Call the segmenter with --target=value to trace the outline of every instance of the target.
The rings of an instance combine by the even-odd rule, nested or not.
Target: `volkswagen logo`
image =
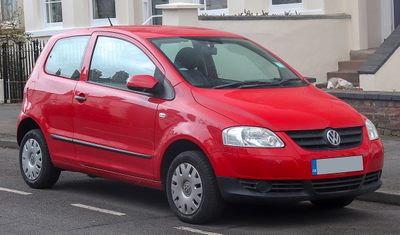
[[[339,146],[341,141],[341,139],[339,133],[336,131],[331,129],[326,132],[326,139],[328,140],[329,144],[330,144],[335,147]]]

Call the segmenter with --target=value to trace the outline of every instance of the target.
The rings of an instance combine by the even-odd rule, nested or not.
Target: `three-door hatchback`
[[[309,201],[320,207],[342,207],[351,203],[356,196],[379,189],[384,156],[382,143],[374,126],[368,119],[340,100],[316,88],[284,62],[256,43],[235,34],[205,29],[165,26],[122,26],[116,27],[93,28],[66,32],[53,36],[43,50],[25,87],[23,104],[19,119],[17,136],[20,147],[20,168],[24,181],[32,188],[48,188],[56,183],[62,170],[81,172],[89,175],[119,180],[165,191],[172,211],[183,221],[193,223],[204,223],[216,218],[222,210],[225,201],[238,201],[256,203]]]

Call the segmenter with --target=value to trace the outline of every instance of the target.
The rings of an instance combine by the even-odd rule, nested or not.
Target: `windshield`
[[[173,38],[158,38],[150,40],[169,60],[186,81],[192,85],[197,87],[219,89],[233,89],[283,87],[295,87],[309,85],[302,80],[292,71],[280,61],[269,53],[253,43],[245,39],[237,38],[213,37],[175,37]]]

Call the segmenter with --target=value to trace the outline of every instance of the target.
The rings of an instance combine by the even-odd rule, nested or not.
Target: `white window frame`
[[[273,14],[283,14],[290,11],[291,14],[295,14],[295,11],[299,12],[304,12],[304,0],[302,0],[302,3],[296,3],[284,4],[274,5],[272,4],[272,0],[269,0],[269,12]]]
[[[199,15],[203,14],[214,15],[228,14],[229,0],[227,2],[227,6],[228,4],[227,8],[218,9],[210,10],[206,10],[206,2],[210,0],[204,0],[204,10],[201,10],[199,7]],[[200,0],[196,0],[195,3],[200,4]]]
[[[63,22],[49,23],[48,22],[47,13],[47,9],[46,5],[48,4],[57,3],[61,3],[61,10],[62,8],[62,0],[60,0],[56,2],[46,2],[46,0],[42,0],[42,10],[43,24],[45,28],[61,28],[63,26]],[[63,15],[63,19],[64,21],[64,17]]]
[[[94,12],[93,4],[93,0],[89,0],[90,17],[91,21],[91,26],[110,26],[110,23],[108,19],[94,19]],[[115,4],[115,8],[116,18],[110,18],[111,21],[113,25],[117,25],[117,21],[118,5],[116,0],[114,0]]]

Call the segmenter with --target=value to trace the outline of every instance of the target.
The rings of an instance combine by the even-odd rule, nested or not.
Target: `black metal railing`
[[[23,100],[23,92],[25,84],[32,70],[37,59],[45,44],[45,42],[36,40],[35,41],[24,43],[17,43],[13,44],[3,43],[1,49],[0,63],[1,77],[3,79],[4,87],[5,102],[17,102]]]

